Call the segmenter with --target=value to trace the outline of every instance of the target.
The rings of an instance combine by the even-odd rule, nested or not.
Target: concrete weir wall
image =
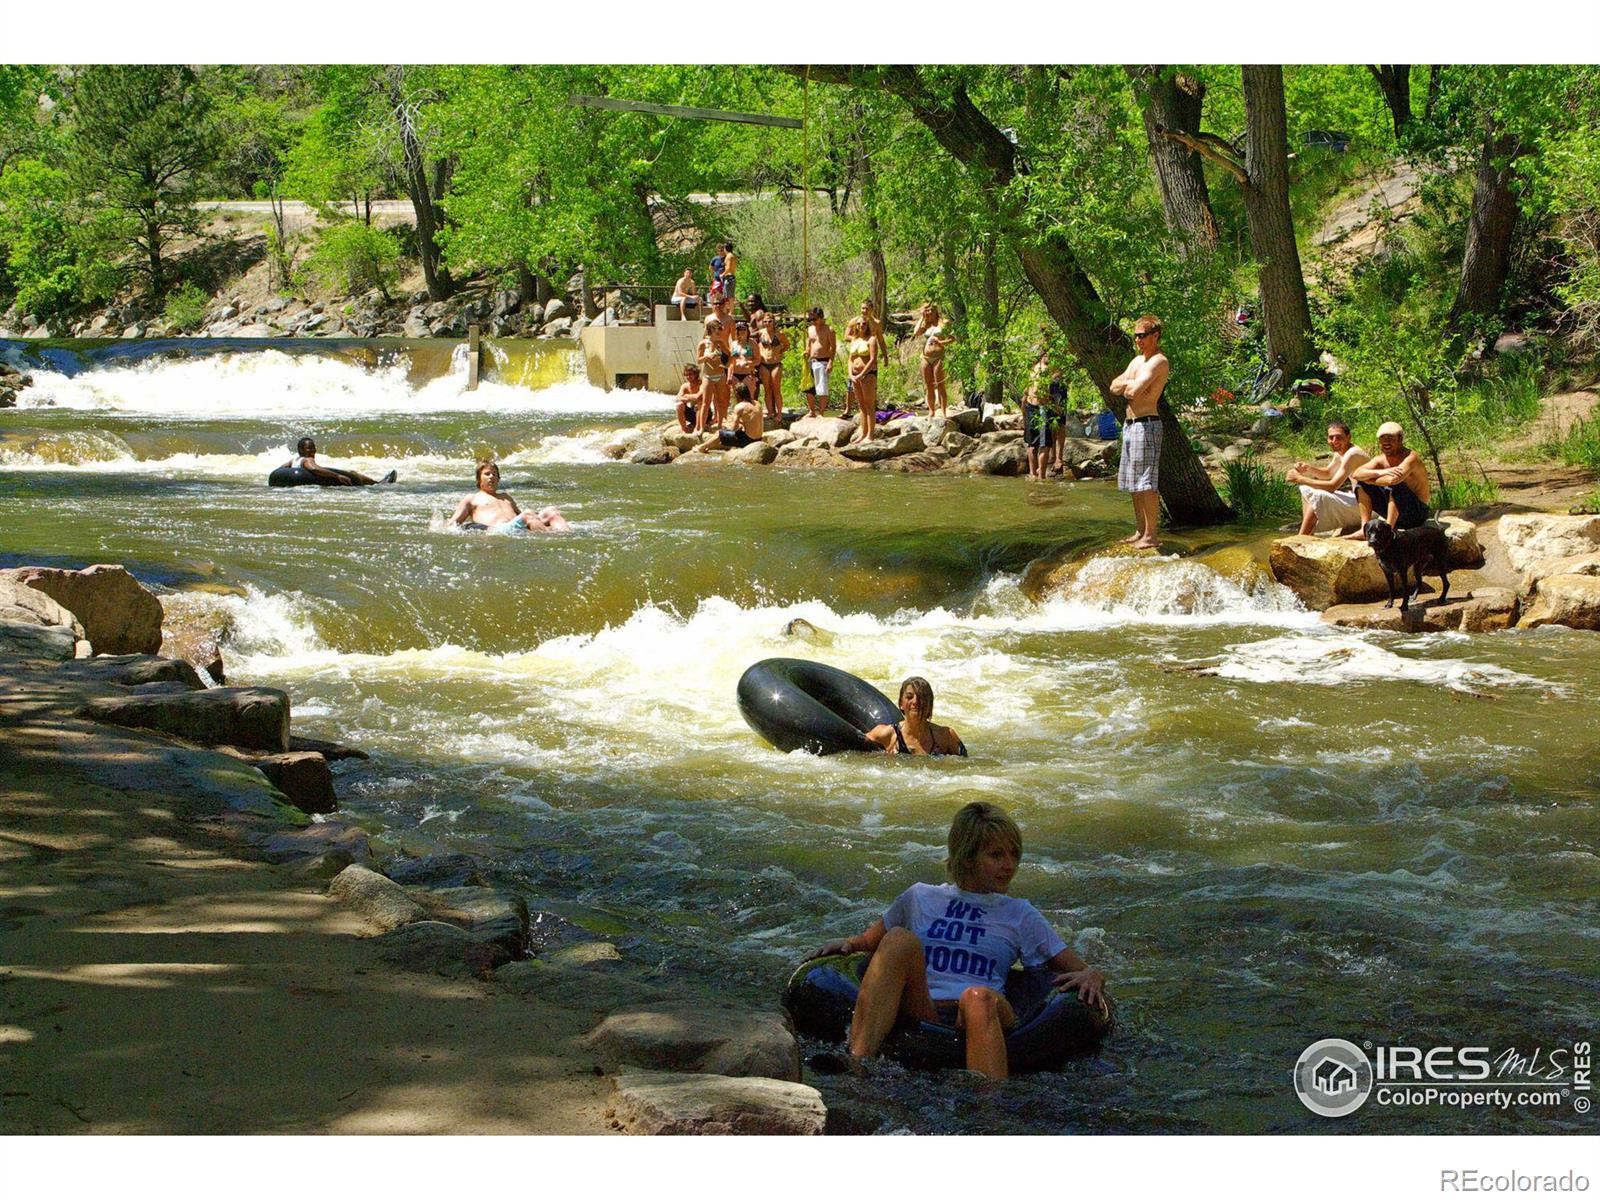
[[[591,384],[609,390],[621,386],[638,386],[637,377],[644,377],[650,390],[675,393],[682,382],[682,366],[694,361],[695,349],[703,330],[701,319],[680,320],[676,306],[655,305],[653,325],[589,325],[580,334],[587,378]]]

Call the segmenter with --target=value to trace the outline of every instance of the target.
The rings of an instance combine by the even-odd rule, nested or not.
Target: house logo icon
[[[1322,1116],[1341,1117],[1353,1113],[1364,1104],[1373,1089],[1373,1070],[1365,1053],[1356,1045],[1343,1039],[1329,1038],[1314,1043],[1302,1053],[1295,1066],[1294,1083],[1296,1093],[1308,1109]]]

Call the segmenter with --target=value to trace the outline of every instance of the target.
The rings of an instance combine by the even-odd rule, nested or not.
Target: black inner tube
[[[270,487],[315,486],[341,486],[341,479],[353,483],[348,473],[332,468],[325,468],[341,478],[331,478],[306,469],[286,464],[275,469],[269,474],[267,482]]]
[[[870,684],[838,668],[806,660],[775,657],[755,663],[744,672],[737,686],[738,707],[745,721],[768,742],[786,753],[800,748],[820,756],[845,751],[877,751],[881,749],[865,738],[865,732],[879,725],[896,723],[902,717],[896,705]]]

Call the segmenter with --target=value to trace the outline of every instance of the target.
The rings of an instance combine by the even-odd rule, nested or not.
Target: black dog
[[[1363,527],[1365,538],[1376,555],[1385,575],[1389,593],[1386,608],[1393,605],[1397,575],[1401,590],[1401,612],[1407,612],[1411,595],[1420,593],[1424,568],[1440,576],[1441,588],[1437,603],[1445,603],[1449,591],[1447,538],[1442,527],[1431,522],[1410,529],[1396,530],[1384,518],[1371,518]],[[1414,568],[1416,575],[1416,588],[1411,588],[1408,574]]]

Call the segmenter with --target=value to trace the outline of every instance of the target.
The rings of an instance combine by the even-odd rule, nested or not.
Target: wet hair
[[[297,454],[302,456],[315,455],[315,445],[314,440],[310,437],[302,437],[297,444]]]
[[[1349,426],[1344,422],[1340,420],[1329,421],[1327,427],[1329,431],[1338,430],[1347,438],[1351,437],[1351,431]]]
[[[947,840],[948,853],[945,863],[947,873],[958,887],[964,887],[980,854],[991,841],[997,841],[1020,856],[1022,852],[1022,837],[1019,827],[999,806],[985,801],[974,801],[962,807],[953,818]]]
[[[924,677],[914,676],[904,680],[898,689],[897,700],[904,697],[905,692],[909,690],[919,699],[925,719],[931,714],[934,696],[932,686]]]
[[[475,483],[481,485],[482,476],[487,471],[492,469],[498,473],[499,469],[497,463],[491,459],[484,459],[477,463],[475,474]]]

